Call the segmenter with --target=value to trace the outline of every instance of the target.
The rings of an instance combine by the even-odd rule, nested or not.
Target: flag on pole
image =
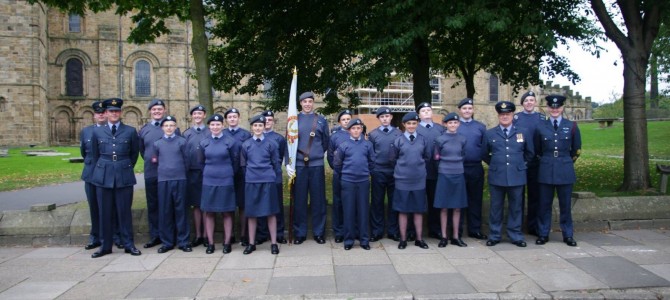
[[[298,145],[298,126],[297,105],[296,101],[297,95],[297,68],[294,67],[293,72],[293,76],[291,84],[288,106],[287,128],[286,135],[287,142],[288,146],[288,164],[295,169],[295,162],[297,153]],[[288,180],[293,181],[295,177],[295,175]]]

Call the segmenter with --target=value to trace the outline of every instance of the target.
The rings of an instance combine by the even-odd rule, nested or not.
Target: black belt
[[[103,159],[114,161],[128,159],[130,159],[130,157],[126,155],[101,155],[100,158]]]
[[[567,153],[563,153],[559,151],[555,150],[557,151],[548,151],[543,153],[546,155],[556,157],[569,157],[571,156]]]

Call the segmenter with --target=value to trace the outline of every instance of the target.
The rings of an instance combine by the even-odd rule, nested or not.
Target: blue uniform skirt
[[[200,204],[202,196],[202,187],[203,175],[201,169],[192,169],[187,172],[186,203],[187,207],[200,207]]]
[[[260,217],[274,215],[280,212],[279,203],[277,199],[277,190],[276,185],[273,181],[268,183],[245,183],[245,211],[246,217]]]
[[[235,190],[233,185],[227,186],[213,186],[203,185],[202,190],[201,206],[200,207],[202,211],[209,212],[234,212],[236,208]]]
[[[393,205],[393,209],[401,213],[423,213],[427,211],[427,202],[426,193],[425,189],[408,191],[402,190],[396,188],[394,192]]]
[[[439,173],[438,176],[434,202],[434,208],[464,208],[468,206],[467,198],[466,185],[464,174],[445,174]]]

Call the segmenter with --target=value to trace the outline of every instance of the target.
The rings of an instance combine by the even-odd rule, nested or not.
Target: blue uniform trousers
[[[369,215],[370,211],[369,202],[370,181],[358,182],[341,181],[342,193],[341,193],[343,209],[344,239],[344,246],[353,245],[357,234],[361,245],[369,245]]]
[[[466,189],[468,201],[467,214],[467,229],[468,233],[481,233],[482,217],[482,207],[484,184],[484,171],[483,166],[480,164],[472,166],[464,166],[464,172],[466,184]],[[462,232],[464,219],[461,216],[460,223],[460,231]]]
[[[101,235],[99,205],[96,191],[97,187],[93,184],[89,182],[85,182],[85,191],[89,208],[90,215],[91,221],[91,230],[89,236],[89,243],[101,242]],[[118,223],[117,219],[116,214],[112,214],[113,242],[117,244],[121,243],[118,227]]]
[[[522,213],[521,206],[522,196],[524,185],[507,187],[494,185],[489,185],[490,193],[490,209],[489,220],[490,232],[489,239],[499,241],[502,237],[501,231],[504,213],[504,201],[506,195],[508,200],[508,211],[506,228],[508,237],[513,241],[523,241],[524,237],[521,231],[522,221]]]
[[[325,232],[326,218],[325,176],[324,171],[324,166],[310,166],[312,167],[296,166],[296,180],[294,188],[295,195],[294,200],[294,212],[293,229],[296,237],[306,237],[308,228],[307,222],[308,210],[308,193],[309,195],[309,206],[311,206],[312,226],[312,231],[315,236],[323,236]]]
[[[102,244],[101,250],[106,251],[111,251],[113,239],[114,227],[113,220],[115,214],[118,221],[120,238],[126,249],[135,247],[134,240],[132,222],[132,213],[131,208],[133,196],[133,186],[127,186],[129,187],[111,188],[96,187],[99,209]]]
[[[441,236],[441,224],[440,217],[441,209],[434,207],[435,191],[436,191],[437,181],[436,179],[426,179],[426,194],[428,201],[428,209],[427,213],[428,217],[428,230],[430,234],[437,236]]]
[[[145,190],[147,205],[147,214],[149,225],[149,229],[150,237],[152,240],[160,237],[159,220],[158,193],[158,180],[157,176],[152,178],[145,178]]]
[[[158,182],[159,209],[159,219],[160,237],[164,247],[175,247],[175,231],[177,235],[176,244],[181,247],[189,245],[189,237],[190,229],[188,221],[185,196],[186,194],[186,180],[172,180],[168,181],[162,181]]]
[[[338,171],[333,170],[332,191],[332,196],[333,198],[331,214],[331,224],[334,235],[338,237],[344,237],[343,216],[343,208],[341,196],[341,176]]]
[[[551,229],[552,221],[552,206],[555,190],[558,197],[560,213],[560,229],[561,227],[563,237],[573,237],[573,224],[571,212],[571,196],[573,188],[572,184],[559,185],[545,184],[539,184],[540,196],[540,203],[538,223],[539,233],[540,236],[548,236]]]
[[[394,235],[399,236],[398,217],[398,212],[393,210],[393,197],[395,186],[393,171],[389,172],[373,172],[371,178],[371,195],[370,218],[371,231],[373,236],[382,236],[386,232],[390,235]],[[384,205],[385,195],[387,199],[386,206]]]
[[[526,226],[527,230],[531,231],[533,230],[538,231],[538,218],[540,202],[540,191],[538,180],[537,181],[538,176],[539,166],[529,166],[527,170],[527,181],[526,188],[527,194],[522,194],[525,200],[521,202],[523,206],[527,202],[526,222]],[[522,207],[523,212],[524,207]]]
[[[277,229],[277,240],[284,237],[285,224],[284,215],[283,190],[283,183],[275,183],[277,190],[277,199],[279,202],[279,206],[280,212],[276,215]],[[270,238],[269,229],[267,223],[267,217],[257,217],[257,225],[256,236],[258,240],[265,240]]]

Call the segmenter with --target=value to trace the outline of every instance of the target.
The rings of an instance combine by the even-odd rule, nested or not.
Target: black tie
[[[411,142],[414,142],[412,141],[416,138],[415,137],[414,135],[410,135],[409,137]]]
[[[430,126],[432,125],[428,124],[427,123],[426,128],[430,129],[432,127]]]
[[[159,126],[161,124],[157,121],[155,122],[154,123],[155,126]]]
[[[115,124],[113,125],[112,126],[111,131],[114,136],[117,130],[117,128]]]
[[[236,131],[236,129],[232,129],[230,130],[233,135]]]
[[[388,128],[384,128],[383,131],[383,132],[388,133],[389,131],[389,129]]]
[[[557,120],[554,120],[553,124],[554,130],[557,130],[558,128],[558,124]]]
[[[195,129],[199,132],[201,131],[201,128],[200,129],[199,127]]]
[[[508,129],[506,128],[504,128],[503,131],[505,137],[507,137],[508,131]]]
[[[218,137],[214,137],[214,140],[218,140],[220,138]]]
[[[256,141],[260,143],[262,141],[259,137],[259,139],[256,139]]]

